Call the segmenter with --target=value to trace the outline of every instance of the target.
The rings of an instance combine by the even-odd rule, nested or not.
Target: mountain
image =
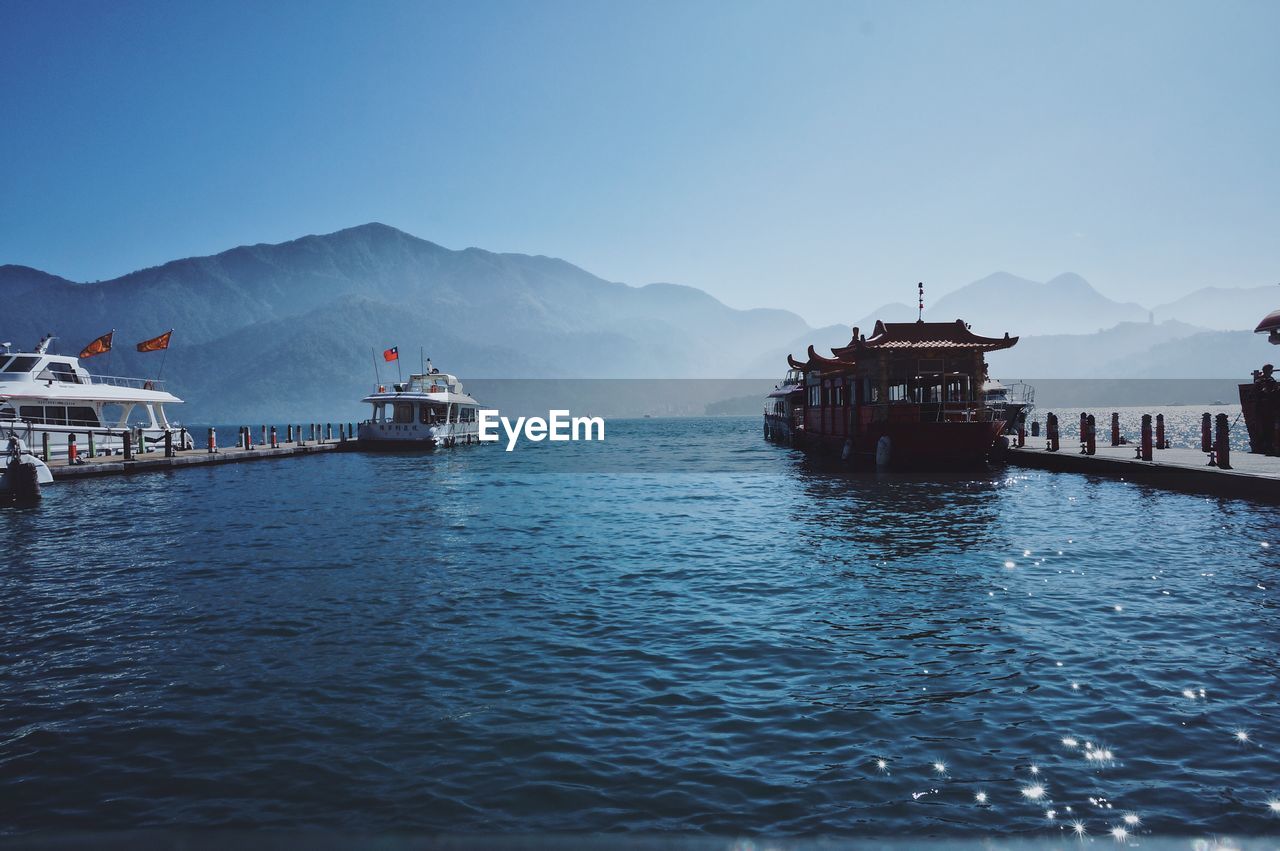
[[[24,266],[0,266],[0,339],[28,347],[46,332],[58,332],[57,351],[72,352],[108,329],[117,329],[115,350],[88,363],[96,374],[163,376],[188,403],[180,414],[188,423],[350,419],[364,414],[357,401],[374,382],[400,374],[375,351],[398,344],[405,373],[417,368],[421,345],[438,366],[471,379],[532,378],[777,378],[785,369],[788,352],[802,358],[811,343],[823,354],[848,343],[853,324],[870,334],[876,320],[913,321],[915,306],[890,302],[852,324],[837,323],[815,329],[787,310],[733,310],[701,290],[664,282],[637,287],[603,280],[565,261],[549,257],[450,249],[377,223],[281,243],[238,247],[212,256],[178,260],[106,281],[82,284]],[[992,373],[1002,377],[1169,375],[1246,376],[1270,351],[1250,335],[1213,336],[1214,323],[1247,312],[1246,328],[1271,308],[1273,289],[1203,290],[1159,308],[1185,319],[1152,323],[1144,307],[1107,299],[1076,274],[1064,274],[1042,284],[1000,272],[948,293],[925,311],[929,320],[967,319],[979,334],[1021,334],[1019,346],[992,356]],[[175,328],[172,348],[164,354],[136,354],[131,343]],[[698,403],[668,385],[665,399],[643,401],[644,410],[685,410]],[[621,399],[647,383],[619,384]]]
[[[1268,313],[1280,307],[1280,287],[1272,285],[1252,288],[1231,288],[1207,287],[1193,292],[1174,301],[1155,307],[1153,311],[1157,319],[1172,318],[1185,320],[1215,330],[1252,330]]]
[[[1101,294],[1080,276],[1070,273],[1062,274],[1047,282],[1039,283],[1004,272],[998,272],[962,287],[941,297],[924,312],[930,321],[951,321],[961,317],[972,324],[975,332],[996,337],[1006,331],[1019,336],[1072,333],[1086,333],[1112,327],[1121,322],[1144,322],[1149,320],[1149,310],[1136,303],[1114,301]]]
[[[59,334],[59,351],[72,352],[106,330],[117,328],[116,350],[89,363],[96,373],[155,375],[163,361],[163,376],[187,402],[185,419],[259,419],[268,415],[317,418],[350,407],[373,384],[372,350],[399,344],[405,368],[417,366],[419,344],[437,365],[464,377],[607,377],[735,375],[763,347],[783,345],[809,328],[799,316],[783,310],[734,310],[695,288],[663,283],[637,287],[605,281],[565,261],[548,257],[448,249],[378,223],[311,237],[275,245],[243,246],[209,257],[180,260],[94,284],[76,283],[23,266],[0,266],[0,302],[23,306],[0,317],[0,338],[29,346],[48,330]],[[174,327],[173,348],[166,354],[136,355],[129,342],[150,337]],[[395,364],[379,364],[384,381]]]
[[[1014,348],[991,353],[987,357],[990,373],[999,377],[1074,378],[1102,378],[1137,377],[1134,364],[1156,347],[1164,347],[1201,333],[1208,329],[1171,320],[1157,324],[1142,322],[1127,322],[1090,334],[1066,334],[1023,337]],[[1234,373],[1219,372],[1206,377],[1220,377]]]

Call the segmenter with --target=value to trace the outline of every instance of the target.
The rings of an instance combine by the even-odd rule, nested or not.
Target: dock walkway
[[[1232,451],[1229,459],[1231,470],[1208,465],[1208,455],[1198,449],[1188,448],[1154,449],[1151,462],[1137,459],[1137,444],[1098,445],[1093,456],[1081,454],[1078,446],[1064,442],[1058,452],[1045,451],[1043,439],[1028,439],[1026,447],[1009,449],[1007,460],[1009,464],[1047,470],[1088,474],[1191,492],[1280,503],[1280,457]]]
[[[316,440],[299,443],[282,444],[276,448],[259,446],[249,449],[230,447],[211,453],[205,448],[176,451],[172,457],[166,457],[162,447],[151,452],[135,454],[133,460],[125,460],[122,455],[100,455],[94,458],[82,457],[83,464],[69,465],[65,458],[51,460],[48,465],[55,481],[92,477],[150,472],[201,465],[234,463],[255,460],[303,456],[321,453],[355,449],[355,441]]]

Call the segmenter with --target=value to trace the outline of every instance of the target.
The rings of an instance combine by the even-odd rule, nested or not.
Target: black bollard
[[[1087,454],[1091,456],[1096,454],[1096,423],[1094,415],[1090,414],[1086,418],[1087,441],[1086,446]]]
[[[1031,425],[1031,437],[1040,437],[1040,425],[1039,421],[1033,421]]]
[[[1169,448],[1165,434],[1164,421],[1164,414],[1157,414],[1155,421],[1155,448],[1161,450]]]
[[[1206,453],[1211,452],[1213,448],[1211,418],[1211,414],[1207,412],[1202,414],[1201,429],[1201,441],[1202,451]]]
[[[1141,438],[1138,456],[1141,460],[1148,461],[1152,461],[1152,418],[1150,414],[1142,415]]]
[[[1229,417],[1224,413],[1216,416],[1216,437],[1214,449],[1216,454],[1217,466],[1221,469],[1232,469],[1230,462]]]
[[[164,453],[166,458],[170,458],[174,457],[173,434],[171,430],[166,429],[164,437]]]
[[[1119,413],[1114,411],[1111,415],[1111,443],[1112,447],[1121,445]]]
[[[133,454],[132,431],[127,431],[122,434],[123,448],[123,454],[124,460],[128,461],[133,460]]]

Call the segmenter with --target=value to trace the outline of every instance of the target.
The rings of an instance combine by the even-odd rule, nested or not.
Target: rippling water
[[[431,455],[337,455],[50,486],[39,509],[0,511],[6,558],[0,573],[0,828],[9,831],[147,826],[232,826],[464,832],[643,831],[860,835],[897,833],[1062,835],[1076,820],[1089,835],[1262,834],[1280,827],[1280,619],[1275,508],[1164,492],[1070,475],[1007,470],[944,479],[841,474],[762,441],[754,419],[610,422],[606,444],[465,448]],[[586,472],[559,472],[569,456],[587,459]]]

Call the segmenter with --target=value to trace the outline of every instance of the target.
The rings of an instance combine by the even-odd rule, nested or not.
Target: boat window
[[[44,423],[44,412],[42,406],[21,406],[19,410],[20,415],[23,420],[29,423],[40,424]]]
[[[414,408],[413,403],[399,402],[394,404],[394,422],[400,424],[412,423],[414,420]]]
[[[67,410],[67,421],[69,425],[86,426],[96,427],[100,426],[97,414],[92,407],[84,406],[70,407]]]
[[[60,382],[67,383],[81,383],[79,377],[74,370],[69,364],[62,362],[51,362],[38,378],[43,379],[47,379],[51,378]]]
[[[889,402],[899,402],[907,400],[908,387],[906,383],[899,383],[890,385],[889,390]]]
[[[3,372],[16,373],[25,373],[30,371],[38,361],[39,357],[20,356],[12,359],[4,368]]]
[[[44,419],[46,424],[65,425],[67,410],[65,406],[45,406],[44,411]]]

